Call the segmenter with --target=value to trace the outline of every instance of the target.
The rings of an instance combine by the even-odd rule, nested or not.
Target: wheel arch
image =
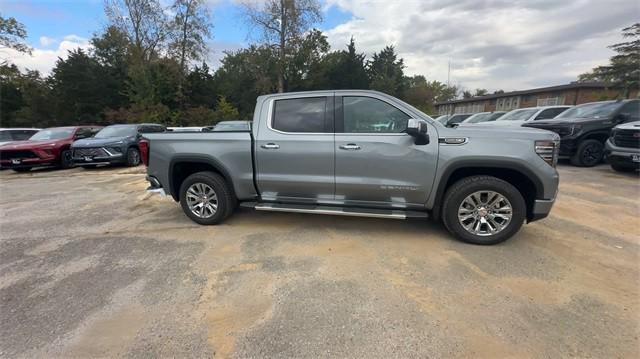
[[[532,171],[521,164],[499,161],[464,161],[459,163],[449,166],[444,172],[438,185],[435,199],[431,215],[436,221],[441,218],[442,205],[446,191],[455,183],[464,178],[476,175],[486,175],[495,177],[503,180],[513,185],[522,195],[525,201],[527,209],[527,221],[532,218],[534,202],[540,195],[544,193],[544,187],[541,181]]]
[[[225,166],[211,156],[192,154],[194,155],[182,155],[172,158],[169,165],[169,186],[170,193],[175,201],[179,201],[179,192],[182,182],[191,174],[199,172],[208,171],[216,173],[222,176],[229,185],[233,195],[235,198],[235,190],[232,178]]]

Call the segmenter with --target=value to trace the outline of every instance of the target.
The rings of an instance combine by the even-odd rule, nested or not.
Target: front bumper
[[[24,168],[43,167],[56,165],[58,162],[54,156],[53,157],[44,159],[40,158],[28,158],[16,160],[0,160],[0,168],[3,169]]]
[[[626,167],[634,168],[640,168],[640,162],[633,160],[640,157],[640,149],[623,147],[619,147],[613,144],[609,138],[605,144],[605,155],[608,162],[618,165]]]
[[[125,155],[121,152],[117,152],[112,149],[104,147],[88,148],[79,147],[77,148],[73,148],[72,159],[75,164],[104,164],[123,163],[125,160]]]
[[[533,206],[530,217],[527,221],[530,222],[536,221],[547,217],[549,214],[555,202],[555,197],[554,199],[546,200],[536,199]]]

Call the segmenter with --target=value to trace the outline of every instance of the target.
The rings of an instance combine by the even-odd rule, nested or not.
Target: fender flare
[[[443,172],[438,183],[431,212],[432,217],[437,221],[440,217],[441,204],[446,190],[446,186],[454,172],[461,169],[468,168],[480,168],[489,170],[492,169],[505,169],[514,171],[519,173],[531,180],[534,185],[536,192],[536,198],[540,196],[544,191],[544,187],[541,180],[534,173],[534,172],[522,164],[516,162],[503,160],[491,159],[464,159],[455,162],[446,167]]]

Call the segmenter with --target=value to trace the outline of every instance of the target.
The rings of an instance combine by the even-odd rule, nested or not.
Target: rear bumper
[[[158,179],[152,176],[147,175],[145,178],[149,183],[150,185],[146,190],[147,192],[152,193],[159,194],[164,197],[165,195],[166,197],[166,193],[164,189]]]

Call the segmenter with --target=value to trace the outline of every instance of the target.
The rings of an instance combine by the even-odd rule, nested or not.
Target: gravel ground
[[[640,206],[640,181],[637,175],[621,175],[604,166],[588,169],[561,166],[561,191],[550,218],[525,226],[517,236],[503,244],[489,247],[474,246],[454,241],[438,223],[259,212],[240,210],[223,225],[208,228],[191,223],[172,200],[146,194],[143,168],[77,169],[61,171],[41,170],[26,174],[0,172],[0,357],[311,357],[563,357],[640,358]]]

